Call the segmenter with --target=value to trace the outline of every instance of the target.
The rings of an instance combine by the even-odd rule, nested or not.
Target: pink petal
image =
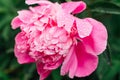
[[[45,63],[44,69],[51,70],[58,68],[62,63],[63,62],[63,58],[59,59],[57,62],[46,64]]]
[[[26,0],[25,3],[29,5],[34,4],[52,4],[52,3],[46,0]]]
[[[68,73],[69,70],[69,77],[72,78],[73,78],[77,68],[77,62],[78,64],[77,60],[74,49],[74,46],[72,46],[69,52],[62,65],[61,70],[61,75],[64,75]],[[73,63],[73,64],[72,65],[72,63]]]
[[[79,43],[78,44],[75,48],[71,49],[70,53],[68,54],[64,62],[63,63],[62,67],[61,68],[61,75],[64,75],[68,73],[69,71],[69,77],[72,78],[75,76],[80,77],[84,77],[90,75],[94,70],[95,72],[95,70],[97,67],[98,61],[98,57],[97,56],[90,53],[88,53],[86,52],[84,47],[83,44]]]
[[[15,55],[17,58],[17,59],[20,64],[27,63],[34,62],[34,59],[32,58],[31,57],[28,53],[29,53],[27,44],[26,43],[26,38],[24,37],[24,33],[22,32],[18,34],[17,35],[15,39],[16,44],[14,49]]]
[[[22,24],[21,20],[17,17],[16,17],[12,20],[11,24],[13,29],[16,29],[17,28]]]
[[[91,18],[87,18],[84,20],[87,20],[93,27],[93,29],[90,35],[90,36],[87,37],[83,39],[83,42],[85,46],[87,51],[93,53],[97,54],[98,55],[103,52],[106,48],[107,42],[107,37],[108,37],[106,28],[105,27],[103,24]]]
[[[92,28],[93,26],[86,20],[76,18],[76,24],[78,33],[80,38],[83,38],[89,36],[92,30]]]
[[[15,56],[16,56],[19,63],[19,64],[30,63],[36,61],[34,59],[29,56],[27,52],[23,53],[20,52],[16,47],[16,45],[14,49]]]
[[[43,68],[44,66],[44,64],[43,63],[38,61],[36,64],[38,73],[40,75],[40,79],[38,80],[44,80],[46,77],[47,79],[47,77],[51,72],[51,71]]]
[[[71,59],[70,63],[74,63],[70,65],[69,73],[69,77],[72,78],[73,78],[76,72],[78,66],[78,62],[77,57],[74,52],[73,54],[72,52],[72,55],[70,59]]]
[[[19,16],[18,16],[20,20],[24,23],[30,23],[30,21],[33,16],[33,15],[30,11],[26,10],[20,10],[22,11],[18,11]]]
[[[57,10],[56,16],[57,14],[57,21],[58,27],[62,27],[65,26],[63,27],[67,30],[66,31],[70,32],[71,31],[71,27],[72,27],[75,20],[73,16],[64,12],[59,4],[58,6],[56,6],[58,11],[59,10],[58,12]]]
[[[91,53],[86,52],[85,48],[81,42],[79,42],[75,49],[78,62],[78,66],[76,70],[75,76],[79,77],[83,77],[88,76],[93,72],[96,70],[98,63],[98,59],[97,55],[94,55]]]
[[[76,2],[70,2],[62,3],[61,5],[62,7],[66,12],[76,14],[81,12],[85,10],[86,9],[86,5],[83,1],[80,1]]]
[[[16,44],[21,46],[22,45],[27,45],[27,40],[29,39],[25,36],[25,32],[21,32],[17,34],[15,38],[15,40]]]

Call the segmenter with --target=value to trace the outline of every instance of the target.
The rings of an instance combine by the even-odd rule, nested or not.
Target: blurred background
[[[87,9],[83,12],[75,16],[81,17],[79,18],[91,17],[96,19],[102,22],[106,27],[108,31],[109,36],[108,43],[108,47],[104,53],[99,56],[99,64],[97,69],[94,73],[87,77],[83,78],[76,78],[76,77],[73,79],[68,78],[68,76],[60,76],[60,71],[58,67],[58,69],[53,71],[51,74],[46,80],[120,80],[120,0],[82,0],[85,1],[87,4]],[[14,55],[13,48],[14,50],[14,39],[15,35],[19,32],[19,29],[13,30],[12,31],[11,26],[10,24],[12,19],[16,16],[17,16],[17,11],[23,9],[28,9],[28,6],[26,5],[24,0],[0,0],[0,80],[39,80],[39,76],[37,73],[35,64],[26,64],[22,65],[18,64],[18,63]],[[60,2],[58,3],[69,1],[71,0],[50,0],[53,2]],[[73,1],[77,1],[79,0],[75,0]]]

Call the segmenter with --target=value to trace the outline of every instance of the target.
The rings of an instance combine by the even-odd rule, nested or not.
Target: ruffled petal
[[[38,61],[36,64],[38,73],[40,75],[40,79],[38,80],[44,80],[51,72],[51,70],[44,69],[44,64],[43,63]]]
[[[61,75],[64,75],[68,73],[69,71],[69,77],[72,78],[73,78],[77,68],[77,62],[78,64],[77,59],[77,58],[75,54],[74,47],[75,46],[72,46],[69,52],[62,65],[61,70]]]
[[[18,34],[15,39],[16,42],[14,50],[15,54],[15,56],[16,56],[19,63],[21,64],[34,62],[35,60],[32,58],[31,57],[28,53],[29,53],[27,44],[26,43],[26,38],[24,36],[24,32],[23,34],[22,32]]]
[[[17,46],[15,46],[14,51],[15,55],[17,58],[19,64],[30,63],[35,62],[35,60],[29,56],[27,52],[21,53],[23,52],[20,52],[17,48]]]
[[[78,1],[76,2],[70,2],[62,3],[61,5],[64,10],[68,13],[71,13],[76,14],[81,12],[85,10],[86,8],[86,4],[82,1]]]
[[[75,20],[73,19],[75,18],[71,16],[66,14],[62,14],[64,15],[58,15],[57,20],[58,25],[59,27],[63,27],[64,25],[65,30],[68,32],[70,32],[72,27]]]
[[[67,30],[66,31],[70,32],[72,27],[75,20],[75,18],[71,15],[66,13],[59,4],[56,4],[56,10],[60,10],[58,11],[57,11],[56,15],[57,19],[57,23],[58,27],[63,27]]]
[[[62,63],[63,62],[63,58],[60,59],[56,62],[51,63],[47,63],[44,65],[44,69],[51,70],[58,68]]]
[[[19,16],[18,16],[20,20],[24,23],[30,23],[30,21],[33,15],[31,12],[32,11],[26,10],[20,10],[22,11],[18,11]]]
[[[107,36],[107,31],[104,25],[96,20],[95,20],[91,18],[87,18],[84,20],[87,20],[93,27],[92,31],[90,35],[91,36],[85,37],[87,38],[82,39],[82,41],[85,47],[88,52],[95,53],[97,55],[98,55],[103,52],[106,48],[108,35]]]
[[[15,17],[12,21],[11,23],[12,27],[12,29],[15,29],[19,27],[22,23],[22,21],[17,17]]]
[[[82,38],[89,36],[91,32],[93,27],[87,20],[81,19],[76,18],[76,25],[79,37]]]

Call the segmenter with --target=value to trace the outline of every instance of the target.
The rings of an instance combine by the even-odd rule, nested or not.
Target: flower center
[[[55,54],[66,55],[67,52],[68,54],[69,48],[70,48],[72,44],[72,40],[65,30],[63,28],[55,27],[57,26],[49,28],[48,28],[43,31],[37,38],[35,38],[34,42],[35,48],[34,46],[35,50],[36,50],[40,52],[42,52],[47,55],[54,55]]]

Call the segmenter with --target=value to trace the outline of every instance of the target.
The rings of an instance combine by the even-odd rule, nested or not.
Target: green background
[[[77,15],[77,16],[81,18],[90,17],[94,18],[102,22],[106,27],[107,28],[109,37],[108,42],[108,47],[104,53],[99,56],[99,64],[97,69],[94,73],[87,77],[83,78],[77,78],[71,79],[67,76],[60,76],[59,67],[56,71],[55,69],[46,80],[120,80],[120,0],[82,0],[85,1],[87,4],[87,9],[83,12]],[[25,3],[25,1],[23,0],[0,0],[0,80],[39,80],[39,76],[37,73],[35,64],[24,64],[22,65],[18,64],[18,63],[14,55],[13,49],[14,47],[14,39],[15,35],[19,32],[19,29],[13,30],[12,31],[11,26],[10,24],[12,19],[16,16],[17,16],[17,11],[23,9],[27,9],[28,7]],[[60,3],[62,2],[71,1],[69,0],[51,0],[52,2],[56,2],[56,1]],[[75,0],[78,1],[80,0]]]

